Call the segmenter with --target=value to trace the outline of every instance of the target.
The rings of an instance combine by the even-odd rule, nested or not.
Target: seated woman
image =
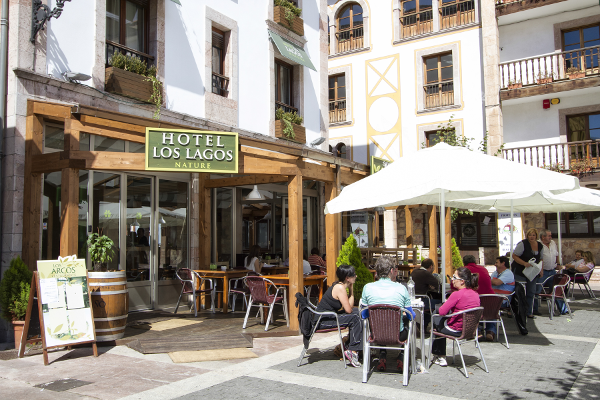
[[[361,365],[358,359],[358,351],[362,349],[362,323],[357,309],[353,309],[354,299],[353,286],[356,280],[356,274],[353,266],[345,265],[340,265],[336,271],[338,280],[331,285],[323,296],[317,307],[317,312],[334,312],[338,314],[338,318],[340,325],[347,326],[349,330],[349,337],[348,348],[345,352],[346,359],[353,367],[360,367]],[[336,328],[336,320],[332,317],[325,316],[321,319],[318,329],[325,329]]]
[[[576,273],[586,273],[590,271],[594,268],[595,264],[594,257],[592,253],[588,251],[582,253],[583,258],[583,262],[579,263],[578,266],[566,268],[565,273],[573,278]]]
[[[462,315],[454,316],[447,318],[445,315],[480,306],[479,294],[477,293],[479,274],[472,274],[470,270],[464,267],[459,267],[452,277],[452,286],[456,289],[439,309],[439,315],[434,315],[432,323],[436,331],[447,335],[460,337],[462,333],[463,322]],[[443,367],[447,366],[446,355],[446,338],[436,338],[433,343],[432,350],[434,356],[435,363]]]
[[[244,267],[249,270],[256,272],[258,274],[260,274],[263,266],[263,263],[259,261],[261,248],[257,245],[252,245],[249,250],[249,255],[245,258],[244,263]]]

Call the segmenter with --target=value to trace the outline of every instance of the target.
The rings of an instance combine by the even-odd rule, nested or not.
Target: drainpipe
[[[0,19],[0,207],[3,205],[4,194],[2,177],[3,173],[2,168],[2,163],[4,156],[3,149],[6,121],[6,108],[7,86],[7,70],[8,24],[8,20],[9,0],[2,0],[2,5]],[[2,232],[3,214],[1,207],[0,210],[0,254],[2,254]]]

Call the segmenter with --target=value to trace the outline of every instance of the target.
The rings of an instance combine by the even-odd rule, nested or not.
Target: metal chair
[[[564,302],[569,312],[569,314],[572,318],[572,313],[566,297],[565,295],[565,291],[568,286],[570,281],[570,277],[565,274],[557,274],[552,277],[553,281],[552,293],[539,293],[540,299],[546,299],[548,305],[550,316],[550,320],[553,320],[555,302],[556,298],[561,298]]]
[[[285,287],[278,287],[271,281],[262,276],[246,276],[243,281],[250,290],[250,299],[247,307],[247,311],[244,319],[243,328],[244,330],[246,328],[248,317],[252,306],[259,307],[259,309],[265,308],[269,308],[269,312],[265,327],[265,331],[268,331],[269,322],[273,316],[273,309],[275,304],[282,305],[288,328],[289,326],[289,318],[288,314],[286,290]],[[270,295],[268,292],[269,288],[275,288],[275,294]],[[282,292],[282,297],[279,293]]]
[[[573,277],[570,282],[571,286],[571,299],[573,299],[574,293],[574,285],[577,283],[582,294],[583,294],[582,285],[586,288],[587,293],[590,297],[595,299],[596,297],[593,291],[589,285],[589,280],[594,270],[595,266],[589,271],[584,273],[575,273]]]
[[[370,366],[370,349],[396,349],[404,351],[403,370],[403,385],[408,386],[411,342],[413,330],[413,321],[412,314],[406,309],[396,306],[380,304],[369,306],[360,313],[363,318],[363,377],[362,382],[367,383]],[[407,340],[401,341],[399,338],[401,320],[406,313],[410,317],[408,335]]]
[[[504,301],[508,301],[508,297],[498,294],[482,294],[484,295],[479,295],[480,299],[480,303],[483,308],[483,314],[482,318],[480,322],[485,323],[496,323],[496,341],[498,341],[499,332],[498,325],[501,325],[504,336],[507,349],[509,348],[509,344],[507,338],[506,332],[500,312],[502,305]]]
[[[474,341],[479,352],[485,368],[486,373],[490,373],[485,362],[478,339],[478,326],[482,316],[484,308],[482,307],[477,307],[475,308],[467,309],[451,314],[444,315],[447,317],[462,315],[463,321],[461,336],[459,337],[452,336],[441,333],[432,328],[430,342],[429,356],[428,360],[432,360],[432,353],[433,341],[436,340],[436,335],[439,339],[444,338],[453,340],[453,364],[455,364],[455,345],[458,345],[459,354],[460,354],[464,372],[464,375],[469,378],[461,348],[461,343],[465,343],[468,341]]]
[[[341,333],[341,329],[346,329],[346,326],[341,326],[339,322],[338,315],[337,313],[328,311],[324,312],[318,312],[315,306],[307,298],[308,308],[307,308],[314,316],[318,316],[317,321],[313,323],[312,331],[307,343],[303,347],[298,363],[298,367],[300,366],[315,333],[325,333],[332,332],[336,330],[338,331],[339,339],[342,352],[342,356],[344,363],[344,367],[347,368],[343,341]],[[330,316],[335,318],[336,322],[336,328],[317,329],[321,320],[325,316]],[[300,293],[296,293],[296,297],[303,297]]]
[[[241,295],[243,299],[242,312],[245,305],[246,309],[248,304],[247,296],[249,296],[249,292],[245,286],[243,281],[244,277],[239,278],[233,278],[229,280],[228,291],[228,296],[232,300],[230,303],[232,312],[235,312],[235,306],[238,295]]]
[[[195,316],[197,317],[196,297],[210,293],[211,295],[211,311],[214,312],[215,310],[214,302],[215,298],[214,282],[210,279],[201,276],[188,268],[181,268],[176,271],[176,275],[182,284],[182,289],[174,313],[177,313],[178,308],[183,294],[191,294],[193,299],[191,309],[195,308]],[[201,289],[196,290],[196,286],[194,278],[198,279],[200,288],[204,285],[205,289]],[[209,286],[209,290],[205,288]]]

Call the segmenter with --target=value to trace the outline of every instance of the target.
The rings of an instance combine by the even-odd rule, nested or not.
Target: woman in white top
[[[249,270],[256,272],[258,274],[260,274],[263,266],[263,263],[259,261],[261,247],[257,245],[254,245],[250,247],[249,255],[245,258],[244,263],[244,267]]]

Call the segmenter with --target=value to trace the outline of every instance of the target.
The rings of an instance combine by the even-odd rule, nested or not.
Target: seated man
[[[515,280],[513,272],[507,267],[509,264],[509,260],[507,257],[501,256],[496,258],[495,266],[497,270],[493,272],[491,278],[492,288],[496,294],[507,295],[508,301],[503,302],[502,307],[509,307],[510,303],[510,298],[515,289]],[[486,325],[486,339],[489,341],[493,341],[497,333],[497,324],[490,323]]]
[[[308,256],[308,261],[311,266],[313,265],[322,267],[326,267],[326,263],[325,262],[319,255],[319,249],[315,247],[311,251],[311,253],[309,257]]]
[[[395,281],[398,273],[397,267],[391,257],[383,255],[377,260],[375,267],[379,280],[375,282],[366,284],[363,289],[360,305],[365,306],[380,304],[391,305],[406,308],[410,307],[411,303],[407,289],[401,284]],[[386,349],[381,349],[380,354],[379,363],[377,367],[378,371],[385,371],[386,367]],[[408,338],[408,329],[402,320],[400,326],[399,338],[402,342]],[[397,368],[402,371],[403,363],[403,355],[401,351],[398,357],[397,362]]]
[[[463,259],[464,266],[472,272],[470,273],[475,273],[479,274],[479,285],[477,290],[476,290],[478,294],[494,294],[491,284],[491,279],[489,273],[485,267],[476,264],[475,256],[471,255],[466,255]]]
[[[583,259],[583,255],[584,251],[582,250],[576,250],[575,255],[575,260],[569,263],[564,266],[566,269],[579,267],[584,261]]]
[[[421,267],[412,271],[411,276],[415,284],[415,293],[417,296],[424,295],[428,295],[429,297],[422,297],[424,304],[424,310],[435,309],[436,304],[441,304],[441,295],[439,291],[440,283],[437,278],[433,275],[434,265],[433,260],[427,258],[421,262]],[[420,327],[425,330],[431,319],[431,313],[424,313],[424,327]],[[429,299],[430,299],[431,297],[431,305]]]

